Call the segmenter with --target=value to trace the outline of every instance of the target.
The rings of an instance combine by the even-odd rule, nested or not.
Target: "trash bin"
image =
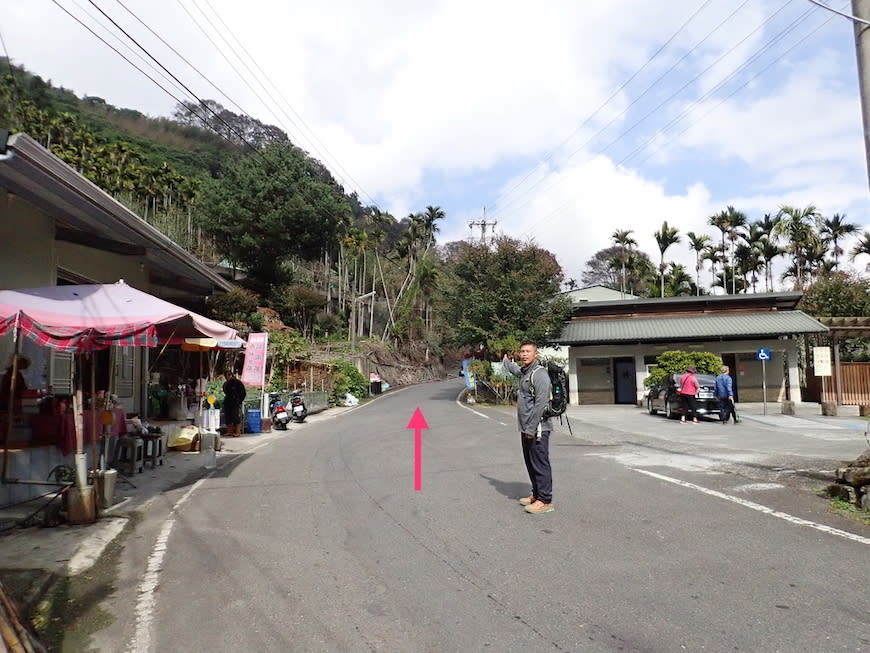
[[[248,409],[246,415],[246,432],[251,433],[261,433],[261,411],[258,409]]]
[[[107,509],[113,505],[113,500],[117,478],[117,470],[112,469],[97,471],[92,473],[97,494],[97,501],[100,508]]]
[[[370,384],[370,394],[374,395],[378,395],[382,393],[382,381],[372,381]]]
[[[214,469],[216,466],[216,446],[215,446],[217,435],[215,432],[207,431],[202,434],[201,452],[203,456],[203,467],[206,469]]]

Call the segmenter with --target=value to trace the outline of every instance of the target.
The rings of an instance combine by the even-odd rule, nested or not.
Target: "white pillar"
[[[643,383],[646,376],[646,367],[643,354],[639,353],[635,355],[636,383],[636,401],[637,405],[642,405],[645,388]]]
[[[576,350],[569,346],[568,349],[568,363],[569,385],[569,402],[574,405],[579,405],[579,368],[580,364],[579,359],[574,353]]]
[[[798,362],[797,340],[788,339],[785,343],[785,353],[788,372],[789,394],[789,398],[797,405],[802,403]]]

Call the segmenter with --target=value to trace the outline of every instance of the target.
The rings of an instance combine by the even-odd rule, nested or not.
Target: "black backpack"
[[[547,371],[550,382],[550,397],[541,419],[547,419],[560,416],[564,413],[569,402],[569,381],[568,376],[564,368],[552,362],[541,363],[541,367]],[[530,387],[534,388],[533,383]]]

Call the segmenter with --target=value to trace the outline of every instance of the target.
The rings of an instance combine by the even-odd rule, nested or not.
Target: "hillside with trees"
[[[0,66],[10,71],[0,77],[0,126],[27,134],[206,264],[230,267],[239,289],[213,302],[213,316],[246,331],[289,327],[299,336],[293,342],[378,340],[398,349],[405,347],[434,355],[492,345],[493,340],[530,335],[543,340],[557,332],[567,307],[550,302],[563,277],[553,254],[506,238],[485,247],[452,242],[440,248],[435,239],[446,213],[434,203],[399,219],[375,206],[364,206],[355,193],[347,193],[323,164],[293,143],[281,129],[230,111],[214,100],[178,105],[170,118],[151,118],[135,110],[115,107],[98,97],[80,97],[2,59]],[[260,308],[281,321],[270,325]]]

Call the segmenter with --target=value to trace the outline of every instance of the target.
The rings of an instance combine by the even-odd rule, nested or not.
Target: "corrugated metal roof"
[[[714,340],[826,332],[828,328],[801,311],[765,311],[740,313],[646,318],[606,318],[571,321],[564,326],[557,343],[566,345],[615,343],[624,342],[645,342],[687,340]]]

